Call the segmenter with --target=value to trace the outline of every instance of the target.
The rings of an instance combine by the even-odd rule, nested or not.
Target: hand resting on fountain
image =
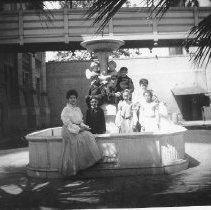
[[[86,131],[84,130],[90,131],[91,129],[88,125],[84,124],[80,126],[80,128],[79,132]]]

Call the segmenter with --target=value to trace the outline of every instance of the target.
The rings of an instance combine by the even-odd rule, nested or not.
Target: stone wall
[[[88,61],[74,61],[70,62],[51,62],[47,63],[47,92],[48,94],[49,104],[51,111],[51,117],[50,121],[52,126],[59,125],[61,125],[60,114],[62,110],[66,103],[66,92],[70,89],[76,89],[76,90],[79,94],[78,103],[82,110],[84,115],[85,115],[86,110],[86,106],[84,98],[86,94],[87,95],[90,82],[85,77],[85,69],[89,68],[90,62]]]
[[[138,99],[139,78],[147,78],[149,81],[149,88],[154,90],[155,94],[159,97],[160,100],[166,102],[170,113],[179,112],[179,108],[171,91],[172,88],[181,87],[189,87],[198,85],[207,90],[206,70],[202,69],[195,69],[189,61],[189,57],[185,56],[176,56],[172,57],[145,58],[123,59],[116,59],[117,67],[117,71],[121,66],[126,66],[129,70],[128,74],[132,79],[134,83],[135,89],[133,100]],[[69,62],[51,62],[47,63],[47,89],[51,112],[51,125],[61,125],[60,113],[66,102],[65,97],[66,91],[71,88],[76,89],[79,93],[79,105],[82,109],[82,111],[85,115],[86,109],[86,105],[84,99],[85,95],[87,94],[90,83],[85,77],[85,69],[89,67],[89,61],[71,61]]]

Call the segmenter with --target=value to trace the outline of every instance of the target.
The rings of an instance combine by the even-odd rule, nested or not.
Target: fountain
[[[95,135],[98,146],[101,148],[104,157],[101,162],[90,168],[83,171],[79,172],[77,176],[86,177],[120,176],[147,174],[167,174],[172,173],[186,169],[188,166],[188,160],[185,159],[185,146],[183,136],[186,130],[186,129],[180,126],[172,124],[168,130],[162,130],[158,132],[143,132],[119,134],[117,128],[114,123],[116,112],[116,105],[105,104],[101,107],[104,109],[107,129],[107,133]],[[27,167],[28,176],[44,178],[57,178],[62,176],[58,171],[60,163],[60,158],[62,151],[62,146],[61,127],[56,127],[43,130],[27,135],[26,138],[29,142],[29,164]],[[90,40],[82,42],[81,45],[90,51],[95,53],[99,60],[101,72],[107,72],[109,54],[124,44],[124,42],[120,40],[99,38],[101,39]]]
[[[112,51],[116,51],[117,50],[123,45],[124,45],[124,41],[111,38],[97,38],[97,39],[85,41],[80,44],[90,52],[94,52],[98,59],[100,64],[100,72],[103,73],[107,74],[108,68],[108,58]],[[118,133],[118,129],[115,124],[116,108],[116,106],[111,104],[104,104],[100,107],[104,110],[105,119],[106,123],[106,133]]]

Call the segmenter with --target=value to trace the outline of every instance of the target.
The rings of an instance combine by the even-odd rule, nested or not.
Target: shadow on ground
[[[188,177],[188,173],[179,173],[179,174],[160,176],[142,176],[120,177],[115,177],[92,179],[77,180],[71,179],[43,180],[30,178],[22,174],[9,174],[5,174],[4,180],[1,176],[0,187],[0,205],[1,209],[8,208],[10,209],[17,208],[21,209],[26,208],[26,209],[43,207],[60,208],[64,209],[69,208],[128,208],[157,207],[187,206],[202,205],[211,205],[211,180],[210,176],[200,177],[206,181],[206,185],[201,186],[189,183]]]
[[[27,164],[25,159],[27,155],[25,150],[19,154],[15,154],[9,163],[6,160],[7,156],[0,160],[10,164],[2,164],[0,176],[0,209],[39,209],[43,207],[64,209],[87,208],[133,208],[156,207],[200,206],[211,205],[211,139],[210,141],[211,131],[195,131],[186,133],[185,140],[186,157],[190,160],[190,167],[186,170],[170,175],[143,176],[112,177],[93,179],[58,179],[50,180],[30,178],[26,176],[25,165]],[[16,158],[22,159],[16,167],[13,163]]]

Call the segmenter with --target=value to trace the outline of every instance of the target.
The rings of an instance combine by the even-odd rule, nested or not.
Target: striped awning
[[[199,86],[191,86],[193,87],[188,87],[174,88],[170,90],[172,91],[174,95],[191,95],[198,94],[207,93],[207,91],[201,87]]]

